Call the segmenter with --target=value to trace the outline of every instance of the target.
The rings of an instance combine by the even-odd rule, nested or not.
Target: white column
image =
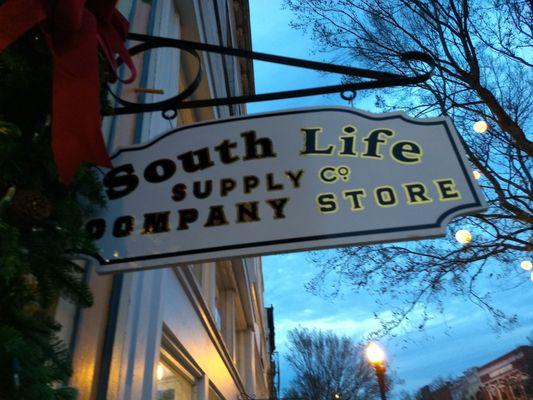
[[[232,359],[234,362],[236,359],[236,354],[235,321],[235,307],[236,295],[234,290],[225,290],[224,293],[224,311],[222,324],[223,336]]]
[[[203,378],[196,382],[195,388],[196,392],[196,396],[197,400],[209,400],[209,379],[205,376],[203,376]]]
[[[119,315],[113,348],[113,354],[110,373],[107,400],[144,400],[153,398],[155,370],[159,357],[162,326],[161,299],[163,277],[165,273],[169,273],[170,268],[150,271],[135,272],[125,274],[120,301]]]
[[[245,377],[244,375],[246,393],[250,396],[255,396],[255,386],[256,388],[255,381],[256,372],[255,369],[256,365],[255,358],[255,345],[254,332],[251,328],[243,332],[244,344],[244,364]]]
[[[216,305],[215,303],[216,291],[216,264],[212,262],[208,263],[202,263],[202,287],[204,299],[212,313]]]

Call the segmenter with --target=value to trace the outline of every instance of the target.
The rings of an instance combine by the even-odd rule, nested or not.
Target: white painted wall
[[[210,387],[214,387],[226,400],[236,400],[243,390],[250,396],[265,397],[266,371],[260,365],[265,346],[264,317],[254,314],[252,320],[247,321],[248,329],[236,334],[234,321],[219,332],[213,318],[214,296],[216,285],[216,267],[208,262],[202,269],[202,282],[198,284],[187,267],[168,266],[164,269],[124,274],[115,336],[113,344],[111,366],[107,394],[108,400],[147,400],[155,398],[154,378],[160,355],[163,325],[169,329],[177,342],[194,362],[196,368],[200,371],[195,383],[195,400],[208,400]],[[183,37],[182,26],[191,27],[190,15],[194,15],[197,30],[186,34],[208,43],[220,43],[213,9],[218,4],[225,41],[227,37],[227,18],[233,18],[232,11],[227,15],[226,0],[152,0],[156,18],[151,25],[146,20],[147,4],[137,0],[121,0],[120,7],[124,14],[133,16],[136,5],[144,14],[144,19],[132,21],[133,31],[140,32],[151,30],[150,34],[178,38]],[[156,112],[141,117],[125,116],[106,120],[105,127],[109,129],[115,124],[115,134],[108,137],[111,147],[126,145],[135,141],[136,124],[141,126],[140,142],[148,140],[176,125],[177,121],[170,123]],[[180,75],[180,54],[175,51],[157,51],[150,58],[144,87],[165,90],[165,95],[177,92]],[[262,296],[262,277],[258,260],[249,259],[246,264],[238,261],[236,268],[244,269],[238,284],[247,289],[225,293],[225,316],[235,319],[237,295],[249,310],[254,308],[248,286],[255,282],[258,296]],[[209,92],[214,97],[227,95],[221,55],[203,56]],[[240,92],[238,63],[227,60],[227,73],[234,75],[229,80],[235,94]],[[211,110],[214,117],[225,117],[229,115],[227,106]],[[149,102],[159,100],[161,95],[146,94],[144,100]],[[232,338],[236,346],[227,346],[222,337]],[[131,89],[123,88],[126,95],[132,97]],[[263,312],[262,298],[258,307]],[[140,78],[134,84],[141,85]],[[192,115],[201,115],[193,111]]]

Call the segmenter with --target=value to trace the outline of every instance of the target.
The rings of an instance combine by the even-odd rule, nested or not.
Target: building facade
[[[478,368],[474,367],[464,372],[463,376],[456,380],[453,384],[451,390],[451,396],[452,400],[484,400],[484,397],[481,382],[479,376]]]
[[[232,400],[249,398],[266,399],[271,398],[273,371],[271,364],[274,344],[272,311],[266,312],[263,302],[263,282],[260,258],[248,258],[181,266],[167,265],[160,269],[110,275],[98,275],[90,261],[84,261],[85,279],[93,291],[95,302],[90,309],[77,309],[66,300],[60,299],[55,317],[62,325],[61,337],[70,347],[73,357],[73,375],[69,385],[79,389],[79,399],[88,400]],[[122,0],[119,4],[120,11],[129,19],[131,32],[251,49],[248,0]],[[155,102],[174,95],[193,80],[197,72],[197,60],[189,54],[171,49],[157,49],[134,57],[139,74],[135,82],[128,85],[118,84],[113,88],[122,98],[137,102]],[[110,153],[122,146],[145,142],[174,127],[195,122],[245,114],[245,106],[229,106],[180,111],[171,121],[156,113],[129,115],[106,118],[103,128]],[[201,54],[204,78],[193,99],[245,94],[253,92],[253,70],[251,62],[218,55]]]
[[[417,398],[424,400],[533,400],[533,346],[520,346],[514,350],[480,367],[475,367],[468,370],[460,377],[451,381],[444,381],[432,386],[426,386],[418,391]]]
[[[533,399],[533,346],[522,346],[490,362],[479,368],[478,374],[487,400],[526,400]]]

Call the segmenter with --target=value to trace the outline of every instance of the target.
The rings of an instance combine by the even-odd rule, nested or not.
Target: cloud
[[[301,319],[297,320],[289,319],[276,320],[276,328],[283,340],[287,332],[296,328],[303,328],[327,331],[332,331],[339,335],[362,338],[379,327],[379,324],[375,318],[369,318],[361,320],[339,318],[336,314],[331,316],[311,319]]]

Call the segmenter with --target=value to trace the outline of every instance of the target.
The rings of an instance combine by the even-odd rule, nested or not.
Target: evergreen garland
[[[94,252],[94,248],[82,227],[87,215],[104,204],[101,189],[90,169],[84,166],[78,170],[74,183],[67,187],[59,181],[52,156],[50,136],[51,80],[52,70],[50,52],[38,28],[34,29],[0,53],[0,400],[33,399],[75,399],[77,390],[65,386],[71,374],[71,360],[65,345],[57,339],[58,324],[53,320],[54,308],[60,295],[82,307],[92,305],[92,296],[82,277],[83,271],[73,260],[77,254]]]

